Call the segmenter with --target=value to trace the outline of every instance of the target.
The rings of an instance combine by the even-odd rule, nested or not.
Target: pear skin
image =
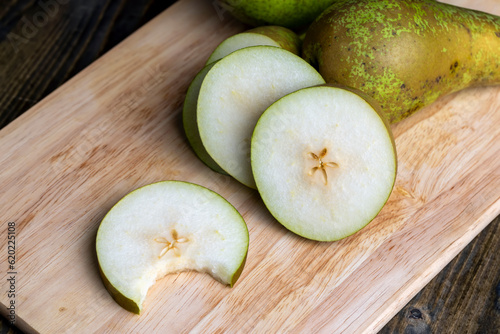
[[[195,76],[188,89],[183,106],[183,110],[182,114],[184,131],[191,147],[201,161],[214,171],[224,175],[228,175],[210,156],[203,146],[199,133],[197,122],[197,106],[199,91],[204,79],[208,72],[218,61],[214,61],[207,65]]]
[[[242,22],[253,26],[272,25],[276,25],[294,29],[302,28],[307,26],[330,5],[336,0],[217,0],[220,6],[229,12],[236,18]]]
[[[248,31],[248,33],[254,33],[263,35],[269,37],[275,41],[280,47],[293,53],[300,56],[301,46],[302,42],[297,34],[291,30],[287,28],[279,26],[262,26],[260,27],[254,28]]]
[[[500,17],[431,0],[338,0],[321,15],[308,29],[303,46],[303,57],[317,68],[328,83],[335,83],[359,89],[378,101],[390,123],[398,122],[442,96],[468,87],[500,84]]]
[[[221,43],[217,47],[210,56],[206,63],[206,65],[210,64],[241,48],[253,46],[263,45],[279,47],[300,56],[302,40],[299,37],[295,32],[287,28],[279,26],[261,26],[232,36],[226,39]]]

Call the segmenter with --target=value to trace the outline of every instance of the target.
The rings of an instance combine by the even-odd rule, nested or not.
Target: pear
[[[298,55],[300,54],[301,41],[297,34],[291,30],[284,27],[276,26],[262,26],[231,36],[218,45],[207,61],[207,65],[222,58],[235,51],[245,47],[256,46],[262,45],[279,47]]]
[[[248,187],[255,188],[250,162],[250,142],[254,127],[261,114],[273,103],[280,98],[301,88],[319,85],[325,83],[320,74],[309,64],[301,58],[284,49],[268,46],[253,46],[238,50],[220,60],[208,71],[200,87],[196,108],[196,120],[201,143],[208,154],[218,166],[234,178]]]
[[[187,91],[183,107],[183,125],[185,133],[191,147],[199,159],[215,172],[226,175],[228,174],[211,158],[202,143],[199,132],[197,121],[197,107],[199,92],[204,79],[207,74],[210,70],[217,62],[217,60],[207,65],[202,69],[198,73],[194,78]]]
[[[205,67],[199,71],[192,81],[187,91],[183,107],[183,124],[186,136],[193,150],[201,161],[213,170],[219,173],[228,175],[212,158],[208,153],[202,143],[199,132],[197,121],[197,106],[200,89],[205,77],[212,67],[221,59],[234,52],[246,47],[259,46],[272,46],[284,49],[298,56],[300,52],[300,47],[301,41],[296,33],[287,28],[276,26],[262,26],[231,36],[218,45],[209,58]]]
[[[248,250],[249,236],[246,224],[236,209],[222,197],[209,189],[192,183],[177,181],[164,181],[147,185],[133,191],[120,200],[106,215],[99,226],[96,238],[96,251],[100,270],[104,285],[116,302],[125,309],[131,312],[140,314],[149,289],[156,281],[168,274],[191,270],[210,274],[214,278],[222,283],[232,287],[240,276],[244,266]]]
[[[352,89],[324,85],[301,89],[282,98],[270,106],[259,119],[253,133],[251,144],[251,165],[257,188],[267,208],[279,222],[291,231],[306,238],[321,241],[335,241],[346,237],[365,227],[384,206],[391,193],[396,178],[397,166],[396,150],[390,126],[385,120],[377,103],[362,93]]]
[[[366,93],[379,102],[389,121],[393,123],[403,119],[442,96],[468,87],[498,84],[500,80],[500,18],[486,13],[462,8],[430,0],[338,0],[321,15],[308,29],[303,46],[303,57],[317,68],[328,83],[336,83],[356,88]]]
[[[276,25],[294,29],[305,27],[311,23],[317,16],[331,4],[336,0],[267,0],[265,1],[261,0],[257,1],[253,0],[217,0],[222,8],[229,11],[235,17],[243,22],[254,26],[271,25]]]

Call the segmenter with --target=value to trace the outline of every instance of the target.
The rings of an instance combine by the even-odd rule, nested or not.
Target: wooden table
[[[0,128],[5,126],[129,35],[143,24],[168,7],[174,1],[148,0],[72,0],[68,1],[56,0],[4,0],[0,6]],[[381,333],[497,333],[500,326],[500,215],[480,234],[382,329]],[[5,319],[1,319],[0,333],[14,333],[18,330]]]

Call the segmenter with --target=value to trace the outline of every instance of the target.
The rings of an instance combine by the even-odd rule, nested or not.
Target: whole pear
[[[231,13],[234,17],[247,24],[255,26],[270,25],[276,25],[294,29],[308,26],[318,15],[336,0],[217,0],[220,6]]]
[[[402,120],[421,108],[433,102],[440,96],[472,86],[500,84],[500,17],[431,0],[337,0],[308,29],[303,46],[303,57],[317,68],[327,82],[353,87],[365,92],[379,102],[390,123]]]

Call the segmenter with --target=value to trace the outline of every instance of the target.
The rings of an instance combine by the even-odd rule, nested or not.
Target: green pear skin
[[[331,4],[336,0],[217,0],[220,6],[231,13],[235,17],[242,22],[253,26],[272,25],[276,25],[286,27],[292,29],[297,29],[306,27]]]
[[[301,47],[302,41],[295,32],[287,28],[279,26],[260,26],[232,36],[228,38],[218,45],[205,64],[207,65],[214,62],[241,48],[260,45],[267,45],[279,47],[291,52],[299,56],[301,53]]]
[[[442,96],[468,87],[500,84],[500,17],[429,0],[337,0],[308,29],[303,46],[303,57],[320,71],[326,82],[353,87],[366,93],[379,102],[388,120],[392,123],[398,122]]]
[[[302,42],[297,34],[291,30],[287,28],[279,26],[262,26],[251,29],[246,32],[250,33],[254,33],[263,35],[268,37],[272,39],[278,43],[280,47],[297,55],[300,55],[301,47]]]

